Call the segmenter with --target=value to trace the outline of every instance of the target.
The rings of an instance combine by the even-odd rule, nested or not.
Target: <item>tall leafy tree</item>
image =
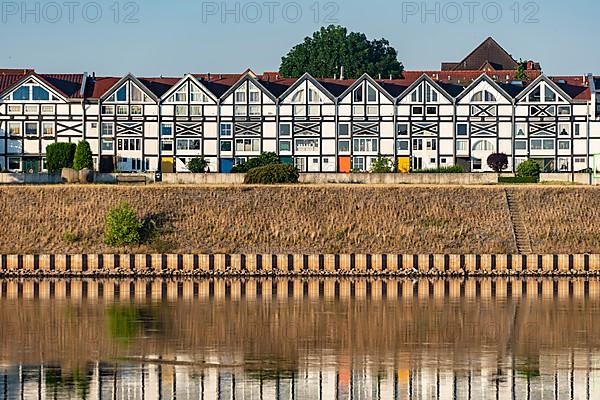
[[[386,39],[369,40],[364,33],[348,32],[346,27],[332,25],[322,28],[310,37],[305,38],[304,42],[293,47],[287,55],[283,57],[279,72],[282,76],[297,78],[307,72],[316,77],[328,77],[339,76],[343,65],[345,78],[357,78],[366,73],[374,77],[381,76],[387,78],[391,76],[395,78],[400,77],[404,69],[402,63],[398,61],[397,51],[392,47]]]
[[[90,146],[86,140],[82,140],[77,144],[76,149],[74,155],[73,168],[77,170],[81,170],[85,168],[89,169],[93,169],[93,158]]]

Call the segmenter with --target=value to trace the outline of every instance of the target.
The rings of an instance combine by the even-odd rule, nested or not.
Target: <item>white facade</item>
[[[292,163],[304,172],[334,172],[369,171],[374,160],[381,156],[391,160],[399,172],[461,165],[466,171],[490,171],[486,161],[490,154],[498,152],[508,154],[510,171],[527,159],[537,160],[549,171],[573,172],[592,167],[594,154],[600,153],[600,122],[597,118],[600,100],[596,92],[596,81],[591,77],[550,78],[543,75],[528,84],[498,83],[486,74],[460,85],[435,80],[425,74],[411,83],[404,80],[376,80],[367,75],[353,81],[339,81],[340,90],[335,94],[328,90],[335,80],[322,81],[307,74],[298,79],[262,78],[249,71],[226,79],[187,75],[182,78],[137,78],[131,74],[122,78],[58,77],[65,87],[61,90],[51,76],[29,73],[14,79],[0,94],[0,166],[1,170],[35,172],[45,170],[45,147],[54,142],[77,142],[85,138],[90,144],[99,170],[106,171],[138,172],[145,171],[188,172],[187,164],[192,158],[203,157],[208,161],[210,172],[230,172],[232,167],[266,152],[276,152],[283,162]]]

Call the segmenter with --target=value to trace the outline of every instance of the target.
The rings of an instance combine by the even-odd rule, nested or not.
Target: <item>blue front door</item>
[[[219,172],[224,173],[230,173],[233,167],[233,159],[220,159]]]

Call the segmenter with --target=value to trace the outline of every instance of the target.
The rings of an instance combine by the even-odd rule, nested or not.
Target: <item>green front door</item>
[[[40,169],[40,162],[39,158],[23,158],[23,171],[26,173],[39,173]]]

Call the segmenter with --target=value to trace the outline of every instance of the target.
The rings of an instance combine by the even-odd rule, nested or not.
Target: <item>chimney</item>
[[[534,68],[534,62],[530,60],[528,61],[527,62],[527,70],[533,70]]]
[[[210,81],[211,79],[211,74],[209,71],[207,74],[207,80]]]
[[[344,66],[342,65],[340,69],[340,80],[344,80]]]
[[[335,73],[334,76],[334,80],[337,80],[337,73]]]

